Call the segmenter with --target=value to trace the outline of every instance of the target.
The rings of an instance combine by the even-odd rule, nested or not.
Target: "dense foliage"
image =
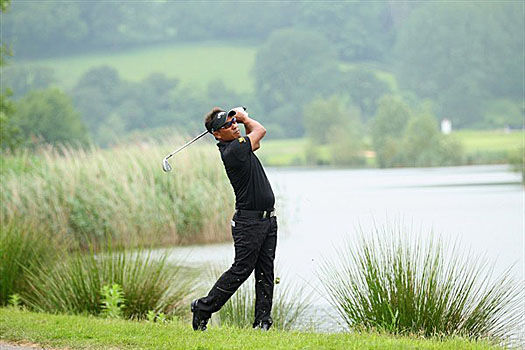
[[[371,129],[373,147],[376,153],[376,159],[379,167],[419,166],[434,166],[457,165],[462,164],[464,155],[462,146],[454,136],[441,134],[436,118],[424,106],[419,106],[414,110],[401,100],[391,96],[385,96],[380,100],[378,110],[372,122]]]
[[[17,63],[9,67],[2,67],[2,85],[12,88],[13,96],[6,90],[2,92],[2,148],[16,148],[20,143],[27,144],[29,135],[26,119],[36,126],[37,104],[21,100],[32,91],[60,87],[72,100],[93,141],[102,146],[113,145],[116,139],[138,135],[157,136],[160,129],[170,125],[194,134],[202,129],[202,115],[215,105],[226,107],[243,104],[266,126],[269,138],[303,137],[314,119],[327,119],[327,114],[312,114],[309,106],[317,100],[342,99],[350,112],[344,124],[361,124],[360,135],[371,138],[381,166],[432,165],[455,164],[461,161],[461,151],[448,152],[459,146],[456,141],[433,136],[422,148],[437,148],[431,151],[411,152],[409,143],[417,140],[404,133],[436,129],[434,121],[419,118],[426,114],[437,121],[448,118],[455,128],[522,128],[523,111],[524,37],[516,34],[524,31],[523,3],[515,2],[356,2],[320,3],[303,1],[265,2],[73,2],[47,1],[43,2],[16,2],[3,18],[3,39],[12,46]],[[41,64],[44,58],[96,53],[110,54],[158,45],[206,45],[211,41],[230,48],[246,45],[256,51],[249,75],[254,78],[242,90],[224,76],[204,84],[204,88],[182,83],[160,67],[156,73],[132,81],[117,71],[118,65],[92,66],[71,86],[65,87],[52,69]],[[350,141],[352,129],[338,128],[338,134],[332,136],[354,149],[362,147],[362,140]],[[385,112],[385,95],[408,107],[391,114]],[[50,131],[32,130],[31,134],[52,142],[64,142],[68,139],[45,136]],[[212,62],[232,64],[228,53],[222,53]],[[328,162],[357,165],[362,161],[338,159]],[[77,122],[63,121],[66,130],[78,130]],[[397,117],[405,120],[398,129],[389,131],[389,123],[399,124]],[[10,99],[18,100],[24,113],[13,113],[18,107]],[[453,159],[443,159],[446,153],[460,155]],[[231,54],[238,58],[243,55],[241,50]],[[307,151],[319,146],[316,139]],[[243,59],[252,63],[253,55]],[[387,128],[385,136],[377,130]],[[389,132],[402,133],[394,137]]]
[[[351,60],[375,58],[384,55],[392,44],[394,24],[410,10],[406,5],[386,2],[372,4],[343,2],[329,6],[319,3],[288,1],[270,3],[264,2],[125,2],[109,3],[44,1],[46,2],[21,2],[13,4],[13,15],[5,21],[5,37],[14,44],[15,54],[26,57],[51,56],[60,53],[98,49],[117,48],[163,42],[211,40],[264,40],[275,30],[288,27],[313,30],[326,36],[330,41],[337,43],[336,48],[342,58]]]
[[[49,89],[45,90],[35,90],[30,92],[17,102],[15,111],[12,122],[14,126],[19,129],[25,142],[33,144],[40,141],[50,144],[62,144],[66,143],[79,144],[87,144],[88,140],[87,130],[82,122],[80,114],[74,109],[73,104],[69,96],[57,89]]]
[[[435,99],[437,107],[436,112],[451,119],[457,126],[462,127],[482,124],[487,103],[494,99],[506,98],[519,106],[523,97],[523,76],[525,71],[523,47],[525,36],[515,34],[524,32],[523,3],[513,2],[500,3],[496,2],[457,2],[452,5],[448,3],[431,2],[416,9],[400,29],[395,51],[400,83],[405,87],[413,91],[420,96]],[[506,123],[518,127],[523,123],[518,115]]]

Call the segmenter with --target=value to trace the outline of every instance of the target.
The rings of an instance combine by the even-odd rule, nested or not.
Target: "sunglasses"
[[[227,129],[231,127],[233,123],[236,123],[236,118],[234,117],[229,121],[227,122],[218,129]]]

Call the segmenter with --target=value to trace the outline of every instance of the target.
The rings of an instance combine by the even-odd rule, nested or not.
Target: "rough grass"
[[[416,337],[395,337],[373,333],[355,334],[340,333],[336,334],[326,334],[302,332],[288,332],[272,330],[266,333],[249,329],[210,327],[206,333],[193,331],[189,322],[176,321],[168,324],[99,319],[80,316],[52,315],[0,308],[0,339],[9,342],[23,341],[41,344],[47,347],[82,349],[132,349],[179,350],[228,349],[228,350],[253,349],[285,350],[300,349],[332,350],[337,349],[352,350],[387,350],[391,349],[406,350],[461,350],[465,349],[474,350],[499,349],[484,342],[472,342],[457,338],[445,340],[427,340]]]
[[[240,93],[252,93],[254,89],[254,82],[251,72],[255,59],[256,47],[244,44],[231,45],[218,42],[187,44],[159,45],[114,53],[108,52],[57,58],[26,61],[13,60],[13,66],[20,65],[29,65],[50,67],[54,70],[61,86],[68,89],[72,88],[77,82],[81,75],[91,68],[103,65],[107,65],[115,68],[124,80],[138,81],[153,73],[162,73],[169,77],[178,78],[184,84],[204,89],[210,81],[220,79],[232,89]]]

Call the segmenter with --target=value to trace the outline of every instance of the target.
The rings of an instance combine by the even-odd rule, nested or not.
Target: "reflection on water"
[[[279,239],[277,249],[277,264],[282,283],[303,284],[314,293],[320,288],[316,275],[323,260],[333,256],[334,250],[342,245],[345,239],[353,236],[362,230],[365,234],[377,226],[399,222],[413,228],[413,234],[427,235],[432,231],[443,236],[446,242],[454,243],[458,238],[462,246],[497,263],[495,272],[501,272],[511,264],[516,264],[514,272],[518,278],[523,279],[524,219],[524,189],[519,183],[520,176],[509,171],[507,166],[474,166],[469,167],[398,169],[381,170],[377,169],[356,170],[318,169],[268,169],[267,173],[276,194],[279,225]],[[233,261],[233,247],[231,243],[217,245],[185,247],[170,249],[170,256],[176,259],[184,259],[188,265],[220,264],[226,266]],[[327,308],[328,301],[321,297],[315,297],[312,315],[319,310]]]

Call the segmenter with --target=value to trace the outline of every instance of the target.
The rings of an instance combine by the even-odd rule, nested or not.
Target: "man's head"
[[[217,140],[222,141],[231,141],[240,137],[240,131],[237,124],[235,117],[228,116],[226,112],[218,107],[214,107],[205,117],[205,126],[208,131],[214,135]]]

